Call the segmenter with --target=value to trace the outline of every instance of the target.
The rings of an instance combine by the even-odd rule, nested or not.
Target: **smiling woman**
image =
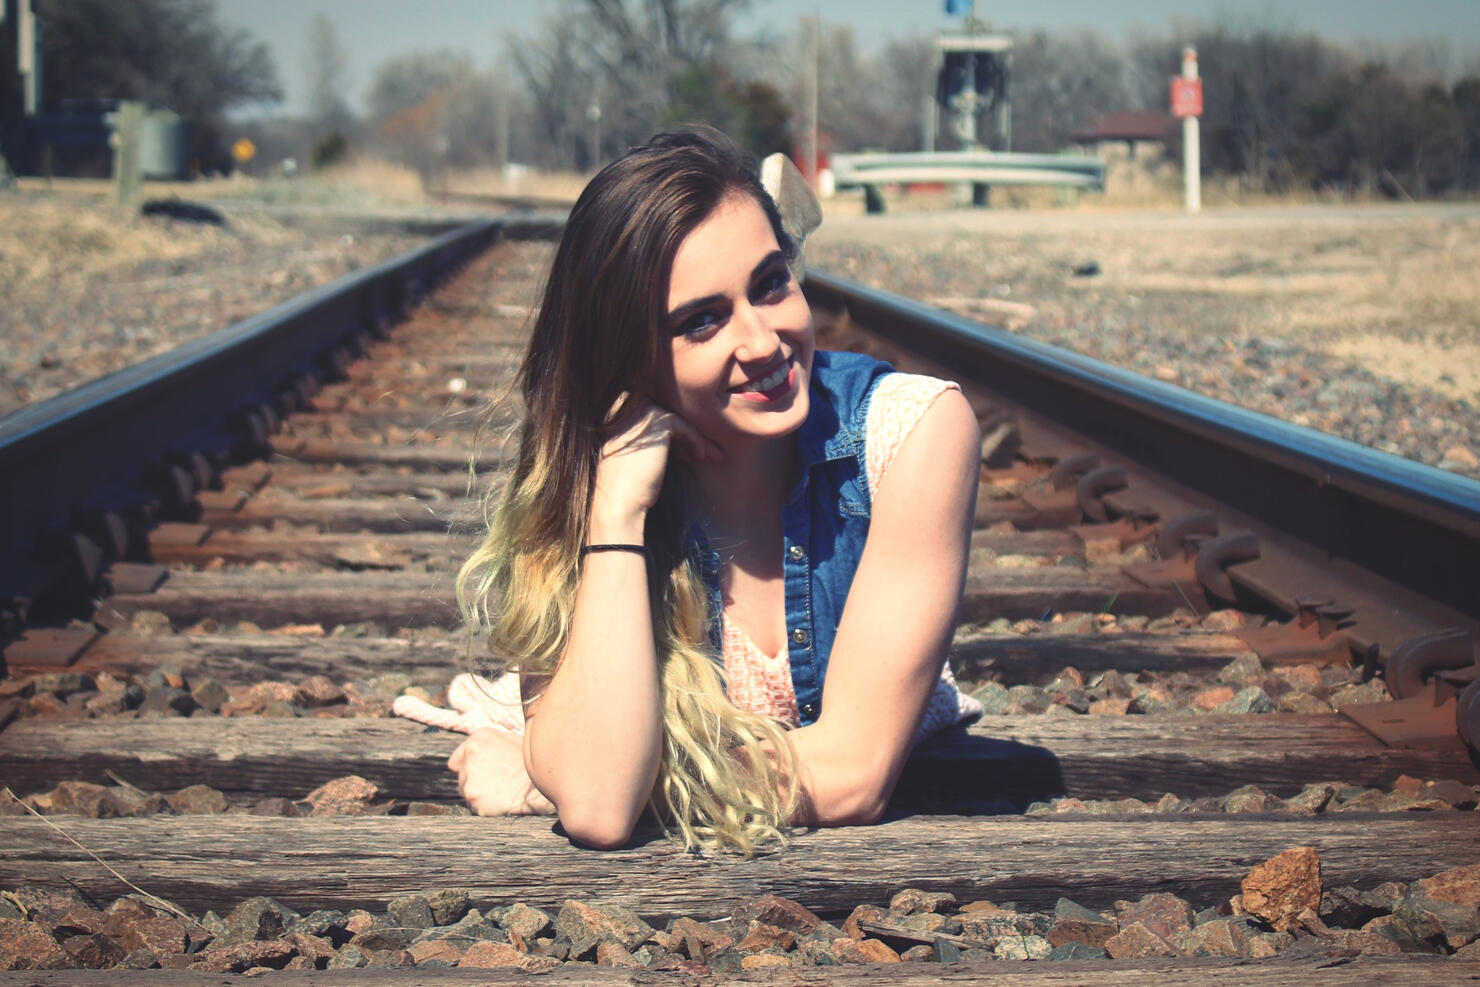
[[[815,351],[811,311],[788,265],[796,252],[752,163],[718,133],[663,134],[598,173],[575,204],[557,252],[519,381],[526,408],[511,478],[491,510],[489,537],[460,573],[460,597],[470,619],[488,631],[492,648],[517,670],[491,690],[522,701],[502,723],[475,729],[449,760],[465,797],[481,815],[554,810],[572,839],[595,848],[624,845],[647,808],[688,845],[728,846],[746,852],[794,824],[868,823],[879,818],[915,740],[981,711],[958,693],[943,663],[963,585],[978,469],[976,420],[954,384],[898,373],[864,356]]]

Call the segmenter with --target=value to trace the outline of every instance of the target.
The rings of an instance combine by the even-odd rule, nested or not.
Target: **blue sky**
[[[997,27],[1015,30],[1093,28],[1117,40],[1135,32],[1164,32],[1179,18],[1309,30],[1334,40],[1446,41],[1457,68],[1480,60],[1480,0],[1302,0],[1277,6],[1267,0],[1036,0],[1032,3],[977,0],[977,14]],[[357,102],[375,66],[386,58],[414,48],[452,48],[468,52],[481,65],[498,58],[510,33],[532,31],[543,17],[564,8],[555,0],[538,3],[482,0],[216,0],[223,20],[248,30],[271,47],[288,99],[277,111],[292,113],[305,108],[306,29],[314,16],[322,11],[336,23],[340,39],[350,55],[351,88]],[[826,24],[852,24],[863,49],[876,49],[892,37],[928,35],[960,22],[944,14],[944,0],[754,0],[751,11],[736,22],[740,32],[787,33],[800,19],[819,13]]]

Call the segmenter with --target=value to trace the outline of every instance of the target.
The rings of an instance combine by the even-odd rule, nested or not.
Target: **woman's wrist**
[[[607,505],[593,504],[587,527],[586,544],[620,544],[643,545],[646,510],[635,508],[615,508]]]

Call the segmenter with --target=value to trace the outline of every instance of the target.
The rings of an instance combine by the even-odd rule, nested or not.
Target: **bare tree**
[[[325,131],[342,130],[349,124],[351,117],[348,101],[348,54],[340,43],[334,22],[323,13],[315,14],[308,33],[306,63],[309,86],[309,118],[316,126]]]

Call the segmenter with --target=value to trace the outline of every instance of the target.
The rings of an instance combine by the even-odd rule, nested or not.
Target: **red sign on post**
[[[1203,99],[1202,80],[1173,77],[1171,81],[1170,100],[1172,114],[1179,118],[1202,115],[1203,109]]]

